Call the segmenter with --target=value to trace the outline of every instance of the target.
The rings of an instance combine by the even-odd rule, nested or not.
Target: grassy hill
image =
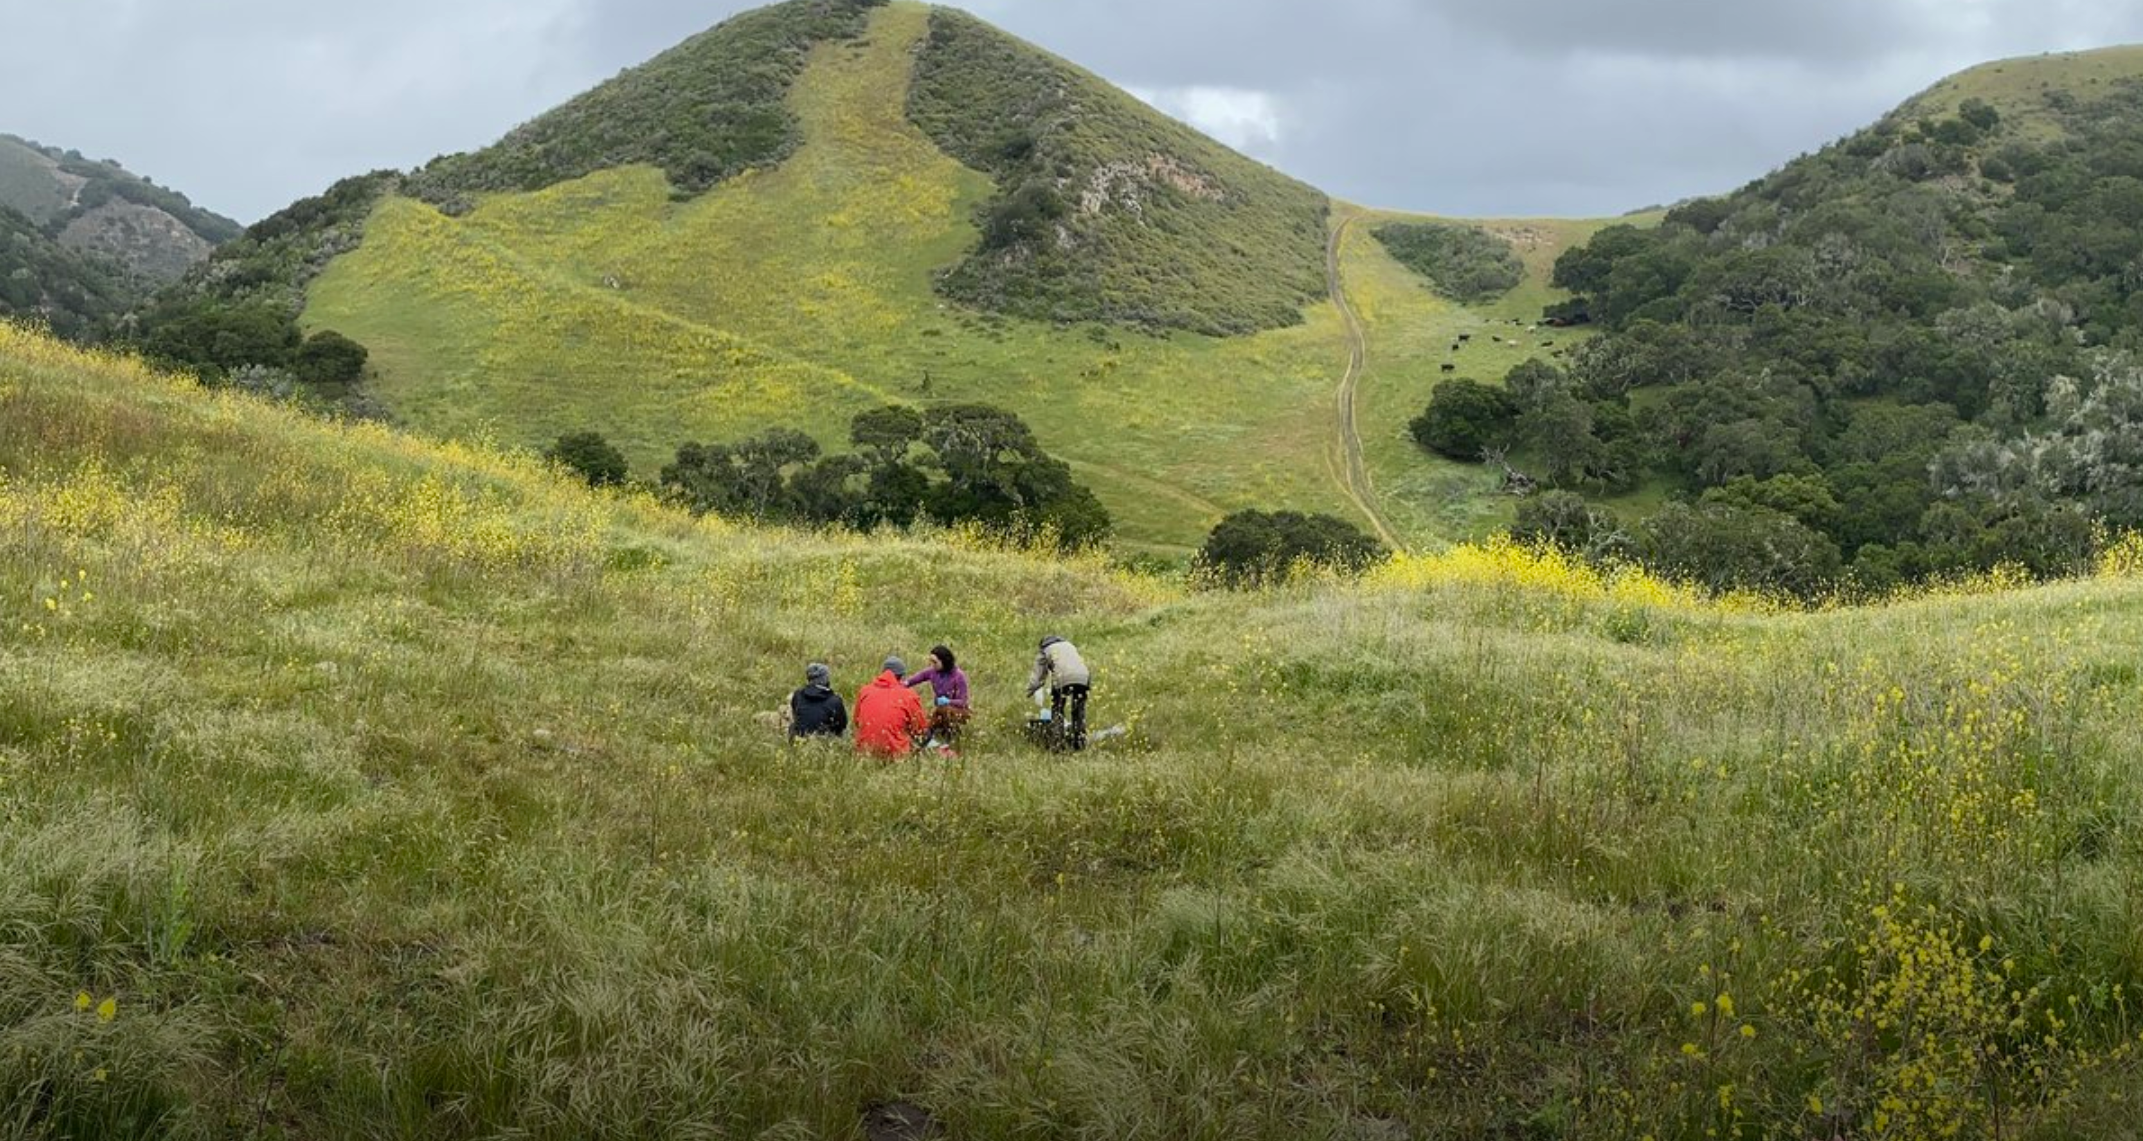
[[[687,440],[735,439],[775,424],[791,424],[837,443],[853,413],[885,402],[984,401],[1016,410],[1100,493],[1133,543],[1180,555],[1229,508],[1280,505],[1338,511],[1344,502],[1320,463],[1332,431],[1325,410],[1347,351],[1336,312],[1311,305],[1297,327],[1230,339],[1001,318],[947,303],[933,282],[981,239],[974,220],[997,193],[990,179],[949,157],[906,118],[906,92],[934,16],[919,5],[877,8],[864,39],[817,46],[788,99],[803,141],[790,158],[680,203],[670,180],[654,166],[626,166],[528,194],[491,196],[457,219],[408,197],[390,197],[370,220],[362,246],[334,262],[310,290],[305,323],[346,333],[372,348],[378,397],[408,424],[433,432],[539,446],[570,430],[601,430],[649,474]]]
[[[1168,582],[943,539],[862,540],[737,529],[586,491],[499,453],[318,421],[0,327],[0,568],[15,583],[0,612],[0,1119],[28,1137],[755,1135],[1288,1137],[2119,1136],[2137,1131],[2143,773],[2133,728],[2143,588],[2128,558],[2088,582],[1817,614],[1770,612],[1492,546],[1398,560],[1362,581],[1251,595],[1190,595]],[[963,758],[883,767],[784,744],[758,721],[815,658],[853,687],[882,656],[943,640],[971,663],[981,715]],[[1095,716],[1129,737],[1068,761],[1020,745],[1018,680],[1041,633],[1073,636],[1098,668]]]
[[[1295,325],[1305,304],[1324,295],[1325,196],[1166,118],[1120,89],[962,12],[933,10],[908,99],[910,118],[946,152],[995,177],[1000,192],[985,216],[981,245],[943,278],[947,295],[986,309],[1057,322],[1096,320],[1227,335]]]
[[[410,177],[368,176],[273,219],[210,263],[167,308],[174,320],[198,320],[201,306],[302,307],[305,327],[354,337],[372,352],[363,398],[410,427],[438,435],[540,449],[567,432],[598,431],[622,446],[640,476],[652,476],[686,442],[732,441],[775,426],[796,426],[837,447],[854,413],[884,403],[985,402],[1017,411],[1107,504],[1127,548],[1181,559],[1230,510],[1256,508],[1356,513],[1336,474],[1344,440],[1333,407],[1349,354],[1348,326],[1323,295],[1324,197],[1169,121],[1076,68],[958,14],[915,5],[781,4],[728,23],[472,155],[443,160]],[[659,124],[692,108],[724,138],[758,140],[697,178],[682,135]],[[1442,492],[1393,479],[1408,542],[1440,540]],[[1017,216],[1044,182],[1067,208],[1059,236],[1034,247]],[[1440,356],[1413,358],[1417,337],[1393,335],[1376,366],[1427,381]],[[1542,296],[1543,264],[1514,298]],[[1395,435],[1418,408],[1375,430]],[[765,64],[739,77],[738,60]]]
[[[2061,105],[2090,100],[2143,76],[2143,45],[2130,45],[2081,52],[2053,53],[1991,62],[1948,77],[1906,104],[1895,117],[1905,122],[1928,116],[1938,119],[1954,116],[1965,101],[1977,98],[1991,104],[2022,136],[2042,139],[2066,134],[2059,113]]]
[[[662,169],[680,195],[693,195],[743,171],[779,162],[800,143],[798,124],[783,102],[815,44],[854,37],[863,29],[868,11],[886,0],[791,0],[742,14],[526,124],[487,150],[440,159],[414,178],[410,188],[418,196],[461,208],[472,195],[503,191],[533,191],[621,166],[645,163]]]
[[[1408,422],[1421,414],[1440,383],[1453,378],[1498,383],[1514,368],[1530,360],[1563,362],[1593,334],[1587,329],[1551,329],[1540,325],[1543,309],[1567,296],[1549,285],[1555,260],[1568,249],[1581,246],[1611,222],[1545,219],[1467,221],[1508,243],[1524,265],[1525,275],[1518,287],[1485,303],[1468,305],[1444,296],[1430,277],[1398,260],[1376,232],[1390,225],[1447,224],[1452,220],[1348,207],[1341,212],[1347,223],[1341,251],[1343,279],[1364,325],[1369,349],[1358,414],[1365,457],[1381,503],[1403,535],[1414,537],[1482,538],[1509,525],[1517,500],[1500,492],[1503,472],[1477,464],[1456,463],[1427,452],[1408,435]],[[1655,488],[1613,499],[1615,505],[1635,515],[1656,502]],[[1522,447],[1513,453],[1519,466],[1531,466],[1531,457]],[[1617,221],[1656,224],[1656,215]]]

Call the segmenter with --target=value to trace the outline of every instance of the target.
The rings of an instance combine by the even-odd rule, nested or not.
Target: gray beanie
[[[830,686],[831,678],[831,671],[827,665],[819,663],[808,664],[805,674],[807,684],[822,686]]]
[[[884,664],[884,670],[905,678],[907,672],[906,663],[898,655],[887,658]]]

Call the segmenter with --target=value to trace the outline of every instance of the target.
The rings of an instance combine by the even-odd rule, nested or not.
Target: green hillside
[[[1452,225],[1454,220],[1346,208],[1341,270],[1351,300],[1365,326],[1367,357],[1357,414],[1365,460],[1378,499],[1401,534],[1414,538],[1480,538],[1509,526],[1520,500],[1502,491],[1503,472],[1480,464],[1454,462],[1427,452],[1408,435],[1408,422],[1421,414],[1443,382],[1470,379],[1493,384],[1527,361],[1562,362],[1592,335],[1588,329],[1550,329],[1540,325],[1543,310],[1567,297],[1548,283],[1557,258],[1612,223],[1600,220],[1489,220],[1464,222],[1506,243],[1524,266],[1519,286],[1486,303],[1468,305],[1443,296],[1432,277],[1400,261],[1378,234],[1391,226]],[[1611,502],[1621,509],[1637,515],[1656,503],[1653,488],[1640,488]],[[1535,457],[1523,445],[1512,449],[1516,463],[1531,468]],[[1650,225],[1653,217],[1627,220]]]
[[[2120,50],[1992,64],[1950,80],[1879,123],[1728,195],[1677,206],[1657,227],[1612,226],[1556,260],[1553,282],[1580,296],[1558,311],[1604,329],[1560,368],[1526,374],[1522,410],[1497,429],[1536,456],[1535,475],[1566,493],[1631,496],[1664,490],[1678,502],[1608,520],[1564,494],[1524,524],[1539,531],[1566,530],[1580,545],[1721,585],[1870,588],[2011,566],[2058,577],[2094,560],[2105,536],[2143,526],[2143,484],[2131,425],[2143,400],[2143,286],[2134,273],[2143,239],[2143,52]]]
[[[72,252],[50,238],[34,220],[6,206],[0,206],[0,318],[37,321],[66,337],[91,337],[98,334],[109,320],[122,314],[138,288],[117,266]]]
[[[1310,1137],[2125,1136],[2143,1127],[2135,1020],[2143,757],[2132,729],[2143,596],[2130,556],[2089,582],[1811,615],[1708,602],[1651,581],[1493,547],[1397,560],[1362,583],[1189,596],[1171,583],[941,539],[845,539],[737,529],[586,491],[499,454],[310,419],[0,327],[0,570],[24,586],[0,607],[0,1120],[27,1137],[1145,1136]],[[884,654],[952,643],[974,675],[980,718],[963,757],[885,767],[786,745],[760,721],[813,659],[854,687]],[[1021,746],[1019,679],[1041,633],[1073,636],[1098,668],[1095,717],[1130,733],[1073,760]]]
[[[1229,508],[1273,505],[1344,511],[1323,459],[1336,438],[1327,408],[1346,356],[1343,329],[1328,305],[1304,309],[1295,328],[1224,340],[1179,332],[1147,336],[1097,324],[1068,326],[992,316],[947,303],[933,281],[980,240],[975,218],[995,194],[991,181],[941,151],[904,116],[911,73],[933,17],[927,8],[902,4],[876,10],[863,40],[820,45],[789,98],[803,144],[781,165],[745,174],[685,202],[658,168],[630,165],[528,194],[491,196],[457,219],[408,197],[390,197],[371,218],[361,247],[335,261],[309,290],[305,324],[354,336],[373,351],[376,396],[402,420],[425,431],[540,447],[565,432],[596,429],[620,444],[642,474],[651,474],[685,441],[732,440],[774,425],[793,425],[840,444],[854,413],[887,402],[982,401],[1015,410],[1101,494],[1131,543],[1181,555]]]
[[[1251,508],[1328,512],[1368,520],[1335,397],[1345,388],[1351,327],[1325,297],[1326,199],[1172,122],[1087,74],[959,14],[914,5],[788,3],[738,18],[471,155],[447,159],[406,178],[385,173],[349,181],[258,226],[160,304],[144,323],[148,348],[218,376],[244,372],[254,345],[284,369],[296,335],[278,322],[301,307],[304,329],[350,336],[370,350],[361,406],[428,433],[540,449],[565,434],[595,430],[621,446],[639,477],[652,478],[684,443],[732,442],[778,426],[798,428],[835,450],[855,413],[890,402],[929,406],[978,401],[1014,411],[1102,497],[1126,549],[1185,558],[1226,512]],[[1387,512],[1404,518],[1403,543],[1450,536],[1447,482],[1393,477]],[[722,137],[758,139],[703,187],[664,116],[687,113]],[[1389,329],[1371,371],[1432,384],[1441,355],[1422,351],[1418,329]],[[1038,247],[1017,216],[1043,183],[1077,204]],[[1547,263],[1534,258],[1510,306],[1546,297]],[[1501,509],[1491,487],[1457,514],[1480,519]],[[1418,407],[1372,431],[1395,439]]]
[[[2060,107],[2093,100],[2143,76],[2143,45],[2129,45],[2081,52],[2057,53],[1991,62],[1948,77],[1905,105],[1896,117],[1907,122],[1924,116],[1940,119],[1956,115],[1965,100],[1976,99],[1989,103],[2024,136],[2055,137],[2066,132]]]
[[[490,149],[439,160],[412,179],[411,190],[420,197],[464,208],[469,196],[499,191],[533,191],[621,166],[644,164],[661,168],[680,195],[696,194],[746,170],[778,162],[800,144],[799,126],[783,102],[815,43],[852,38],[862,31],[868,11],[886,0],[793,0],[742,14],[522,126]]]
[[[999,192],[985,210],[981,245],[942,279],[946,295],[986,309],[1057,322],[1100,320],[1228,335],[1297,324],[1302,307],[1326,293],[1322,270],[1327,208],[1325,197],[1182,126],[1100,79],[957,10],[934,10],[908,98],[909,116],[943,150],[995,178]]]

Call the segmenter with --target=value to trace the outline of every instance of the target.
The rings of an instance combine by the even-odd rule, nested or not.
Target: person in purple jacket
[[[929,683],[936,699],[931,709],[931,741],[937,746],[950,749],[954,745],[971,715],[969,682],[966,674],[958,668],[954,652],[940,644],[932,649],[930,667],[905,679],[905,684],[911,688]]]

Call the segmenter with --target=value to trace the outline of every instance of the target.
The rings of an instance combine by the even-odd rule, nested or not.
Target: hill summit
[[[1183,552],[1231,507],[1256,505],[1262,485],[1292,505],[1327,508],[1332,497],[1307,420],[1322,412],[1347,350],[1324,299],[1325,196],[1229,150],[1073,66],[959,13],[906,3],[795,0],[738,16],[469,154],[445,157],[414,173],[357,177],[264,222],[197,273],[146,322],[150,344],[172,360],[226,376],[287,360],[302,328],[345,335],[370,350],[365,399],[392,419],[447,436],[495,430],[515,444],[542,448],[566,433],[600,431],[650,476],[689,442],[731,442],[780,426],[843,448],[852,417],[881,405],[987,404],[1016,412],[1103,497],[1139,540]],[[1206,419],[1224,392],[1232,406],[1211,447],[1184,450],[1179,427]]]

